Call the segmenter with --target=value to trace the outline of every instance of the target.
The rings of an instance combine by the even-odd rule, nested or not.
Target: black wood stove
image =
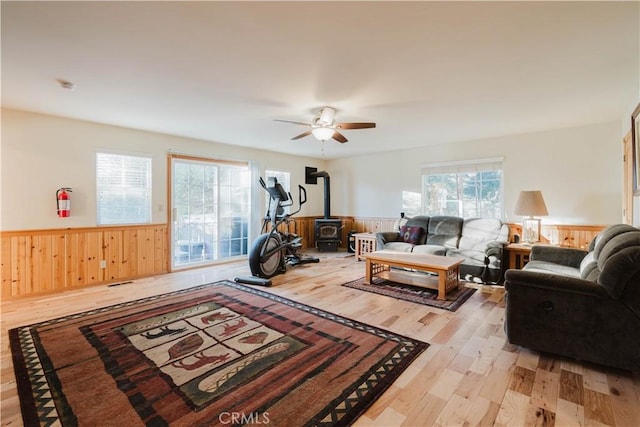
[[[330,219],[330,178],[328,173],[323,171],[318,172],[316,168],[306,167],[306,184],[317,184],[317,177],[322,177],[324,181],[324,219],[315,219],[314,226],[314,234],[316,247],[319,251],[328,252],[336,252],[341,242],[342,219]]]

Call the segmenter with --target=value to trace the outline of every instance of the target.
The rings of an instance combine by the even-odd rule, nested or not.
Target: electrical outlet
[[[100,268],[105,269],[107,267],[107,263],[106,260],[101,260],[100,263]]]

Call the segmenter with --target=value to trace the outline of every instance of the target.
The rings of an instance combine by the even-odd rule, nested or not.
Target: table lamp
[[[541,191],[521,191],[519,194],[514,211],[515,214],[525,216],[523,219],[523,240],[527,243],[534,243],[540,241],[541,220],[538,218],[534,218],[534,216],[547,216],[548,212]]]

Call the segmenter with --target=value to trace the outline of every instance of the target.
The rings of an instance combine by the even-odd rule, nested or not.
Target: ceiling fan
[[[324,142],[332,138],[341,143],[349,141],[338,130],[342,130],[376,128],[376,123],[335,123],[335,116],[336,110],[331,107],[323,107],[316,116],[312,119],[311,123],[306,123],[294,121],[275,119],[277,121],[296,124],[311,127],[311,129],[292,138],[293,141],[307,136],[312,135],[317,139]]]

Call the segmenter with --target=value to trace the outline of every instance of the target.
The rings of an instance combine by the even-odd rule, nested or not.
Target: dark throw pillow
[[[422,234],[423,228],[416,226],[405,226],[400,227],[400,233],[404,242],[414,244],[418,244],[419,241]]]

